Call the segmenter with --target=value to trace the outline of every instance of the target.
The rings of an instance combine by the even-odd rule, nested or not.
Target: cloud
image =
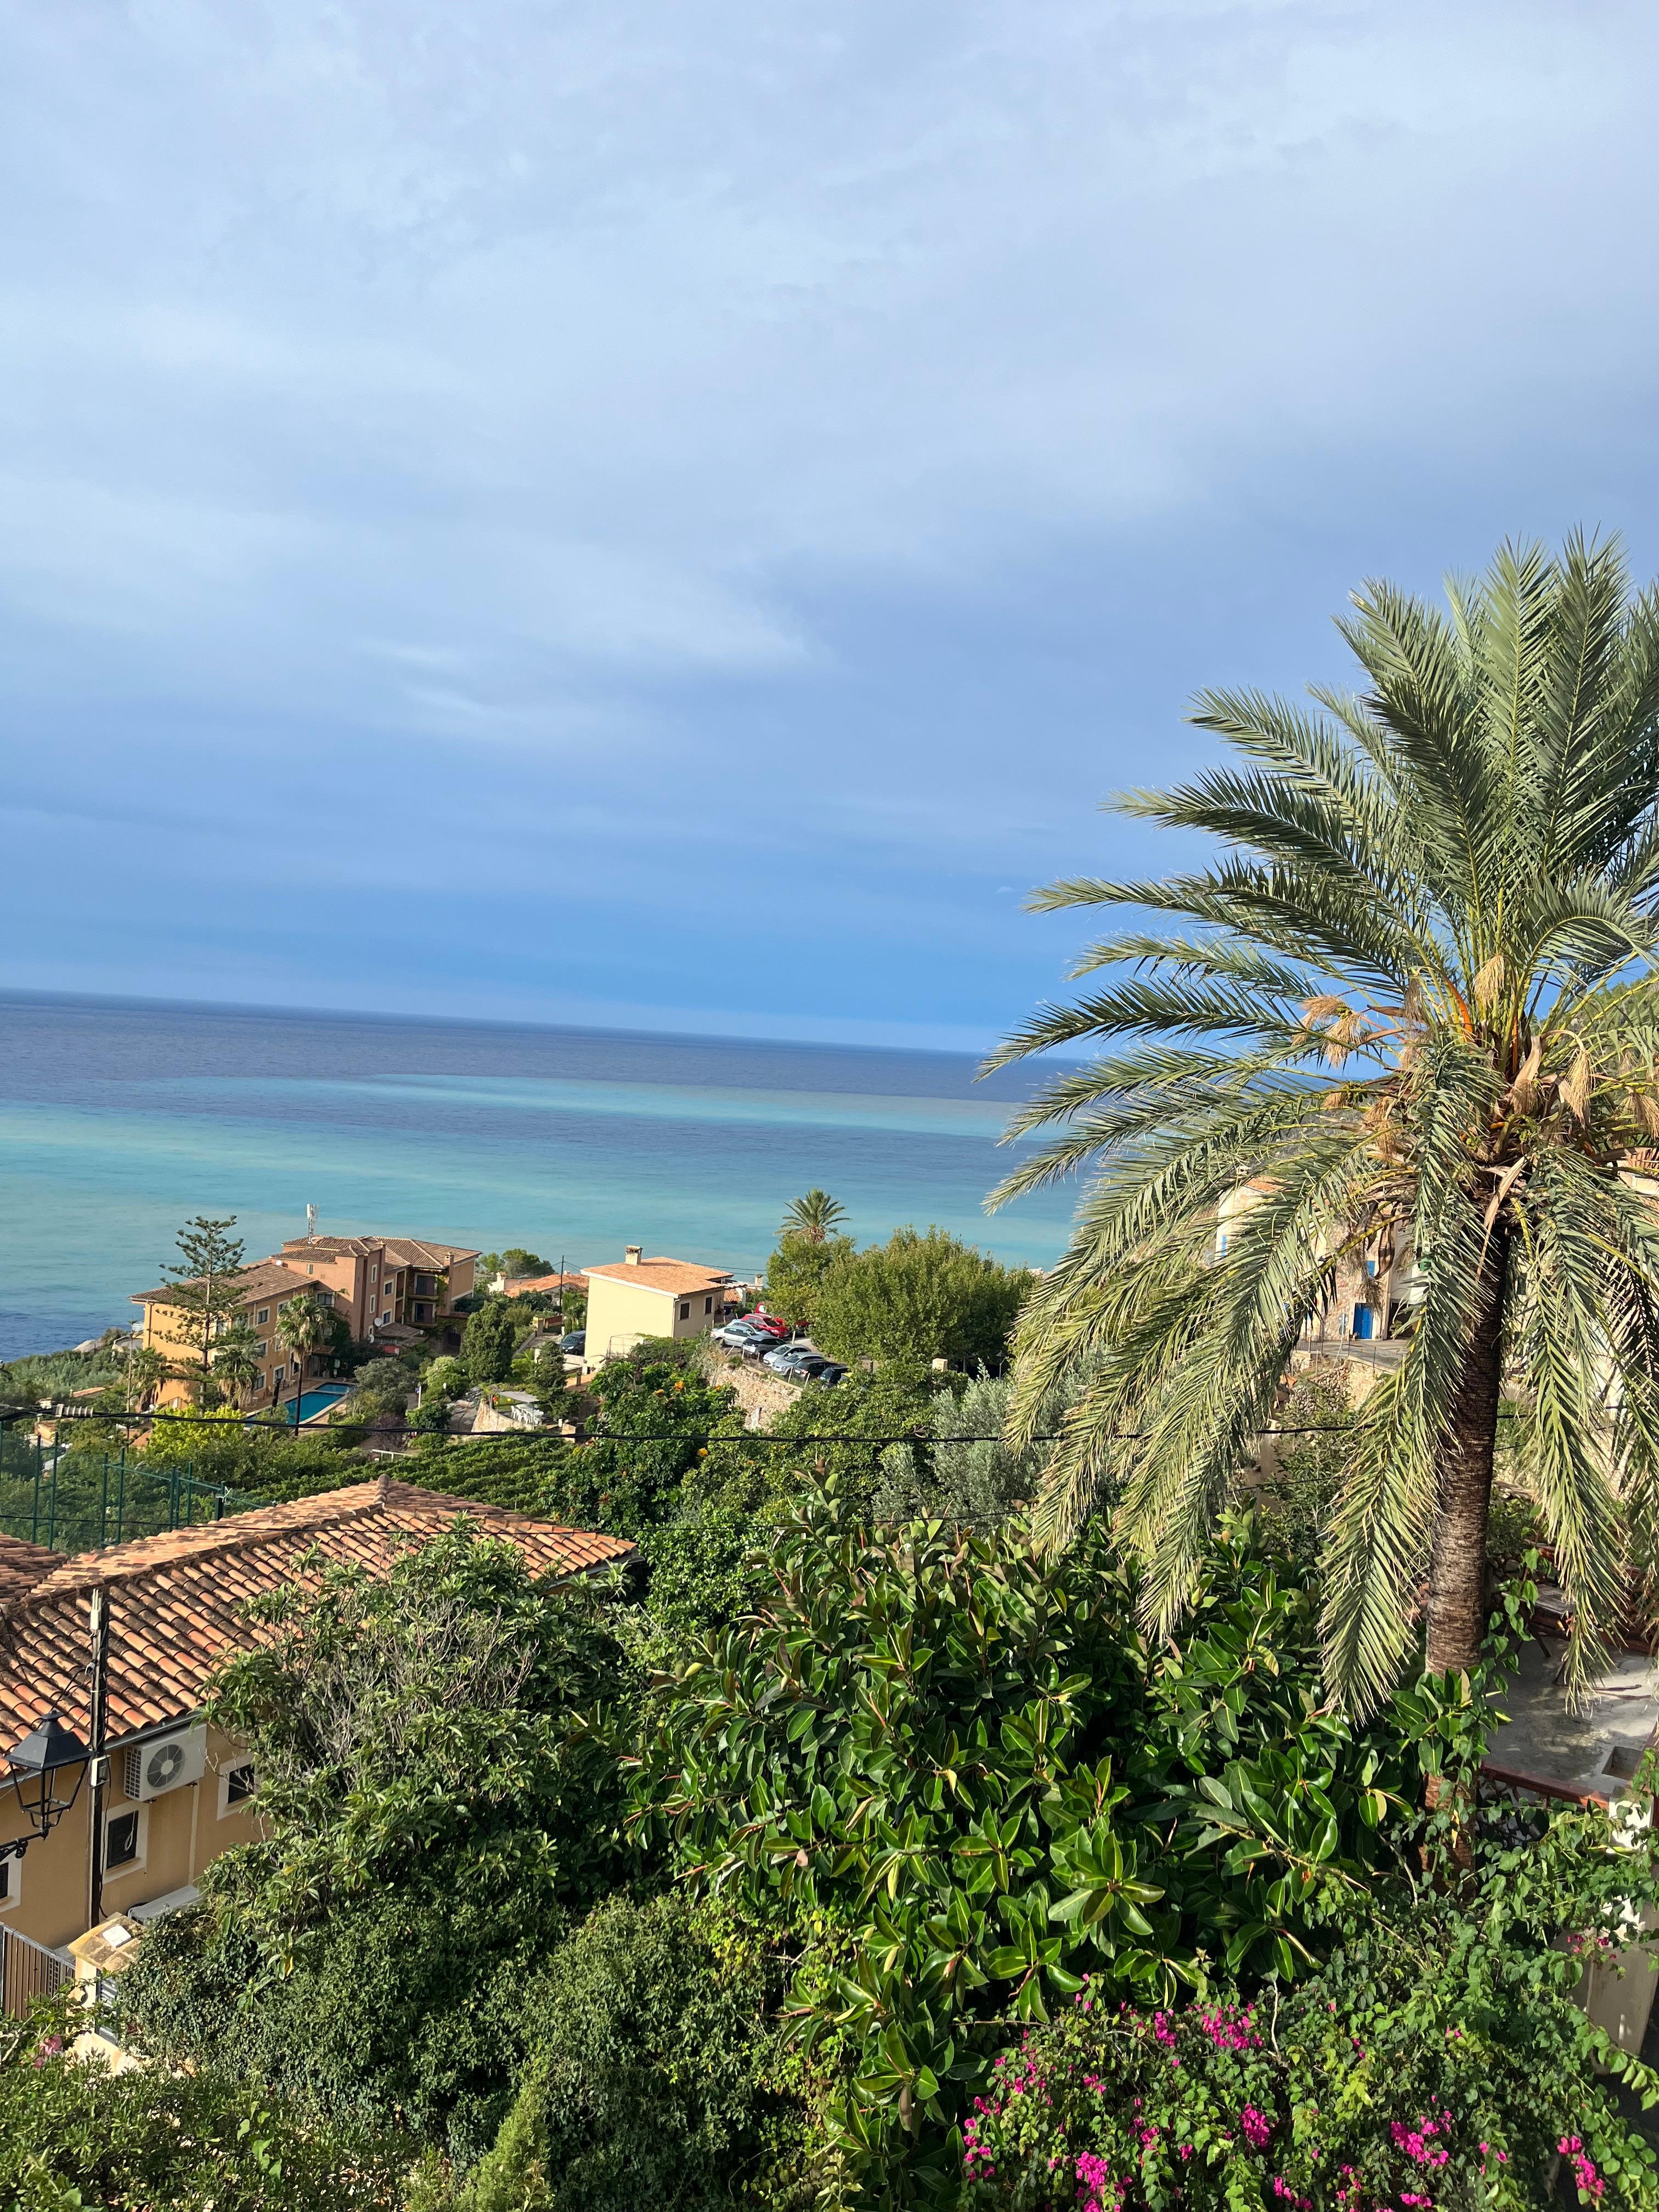
[[[1221,653],[1287,684],[1357,568],[1475,558],[1498,528],[1573,520],[1585,484],[1639,526],[1645,472],[1626,465],[1626,428],[1646,419],[1655,327],[1644,228],[1659,164],[1642,105],[1659,30],[1649,9],[1367,0],[23,0],[0,94],[0,191],[28,214],[0,281],[0,603],[16,737],[45,742],[64,779],[137,816],[174,785],[197,861],[218,880],[263,880],[297,822],[352,913],[354,834],[417,877],[439,851],[472,896],[523,878],[529,824],[564,872],[603,887],[647,849],[660,871],[647,924],[616,897],[560,930],[578,957],[637,932],[641,1003],[713,1005],[697,963],[724,916],[809,914],[815,993],[973,1000],[955,947],[1000,930],[1005,953],[977,970],[989,1021],[1035,981],[1050,943],[1000,894],[1096,849],[1097,794],[1182,755],[1173,714]],[[112,911],[155,896],[173,845],[148,833],[91,887]],[[908,934],[872,976],[861,915],[902,911]],[[678,956],[647,941],[664,906],[683,916]],[[50,885],[12,955],[53,927]],[[352,923],[370,995],[383,951]]]

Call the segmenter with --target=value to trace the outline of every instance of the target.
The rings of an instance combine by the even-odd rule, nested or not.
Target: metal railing
[[[75,1979],[74,1966],[52,1949],[18,1932],[0,1925],[0,2012],[19,2019],[26,2017],[34,2002],[54,1995]]]
[[[249,1494],[197,1478],[189,1462],[174,1468],[152,1469],[131,1462],[126,1452],[70,1451],[9,1432],[0,1432],[0,1531],[69,1556],[216,1520],[261,1502]]]

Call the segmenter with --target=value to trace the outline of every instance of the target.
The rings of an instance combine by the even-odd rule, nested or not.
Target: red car
[[[792,1325],[773,1315],[757,1313],[744,1317],[752,1329],[763,1334],[774,1343],[781,1343],[791,1340],[795,1334]]]

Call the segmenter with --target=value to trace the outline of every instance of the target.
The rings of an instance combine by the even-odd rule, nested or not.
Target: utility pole
[[[94,1588],[89,1601],[89,1633],[91,1689],[88,1733],[90,1784],[88,1928],[96,1928],[103,1917],[104,1839],[103,1817],[107,1786],[107,1684],[109,1637],[108,1594],[101,1584]]]

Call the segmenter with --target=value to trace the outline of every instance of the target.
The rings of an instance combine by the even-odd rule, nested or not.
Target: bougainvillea
[[[1218,1995],[1152,2011],[1085,1990],[1052,2026],[1028,2030],[1018,2051],[1004,2055],[963,2130],[963,2195],[970,2203],[1015,2212],[1153,2212],[1267,2207],[1267,2212],[1498,2212],[1556,2201],[1569,2179],[1582,2206],[1648,2212],[1659,2202],[1652,2149],[1620,2112],[1617,2081],[1650,2102],[1659,2095],[1659,2076],[1612,2044],[1573,2000],[1583,1955],[1607,1961],[1626,1893],[1653,1886],[1651,1848],[1628,1849],[1598,1814],[1570,1813],[1519,1833],[1512,1818],[1491,1820],[1462,1887],[1422,1890],[1405,1911],[1370,1905],[1320,1972],[1291,1988],[1268,1982],[1248,2001]],[[1551,1940],[1566,1908],[1595,1921],[1571,1947]]]

